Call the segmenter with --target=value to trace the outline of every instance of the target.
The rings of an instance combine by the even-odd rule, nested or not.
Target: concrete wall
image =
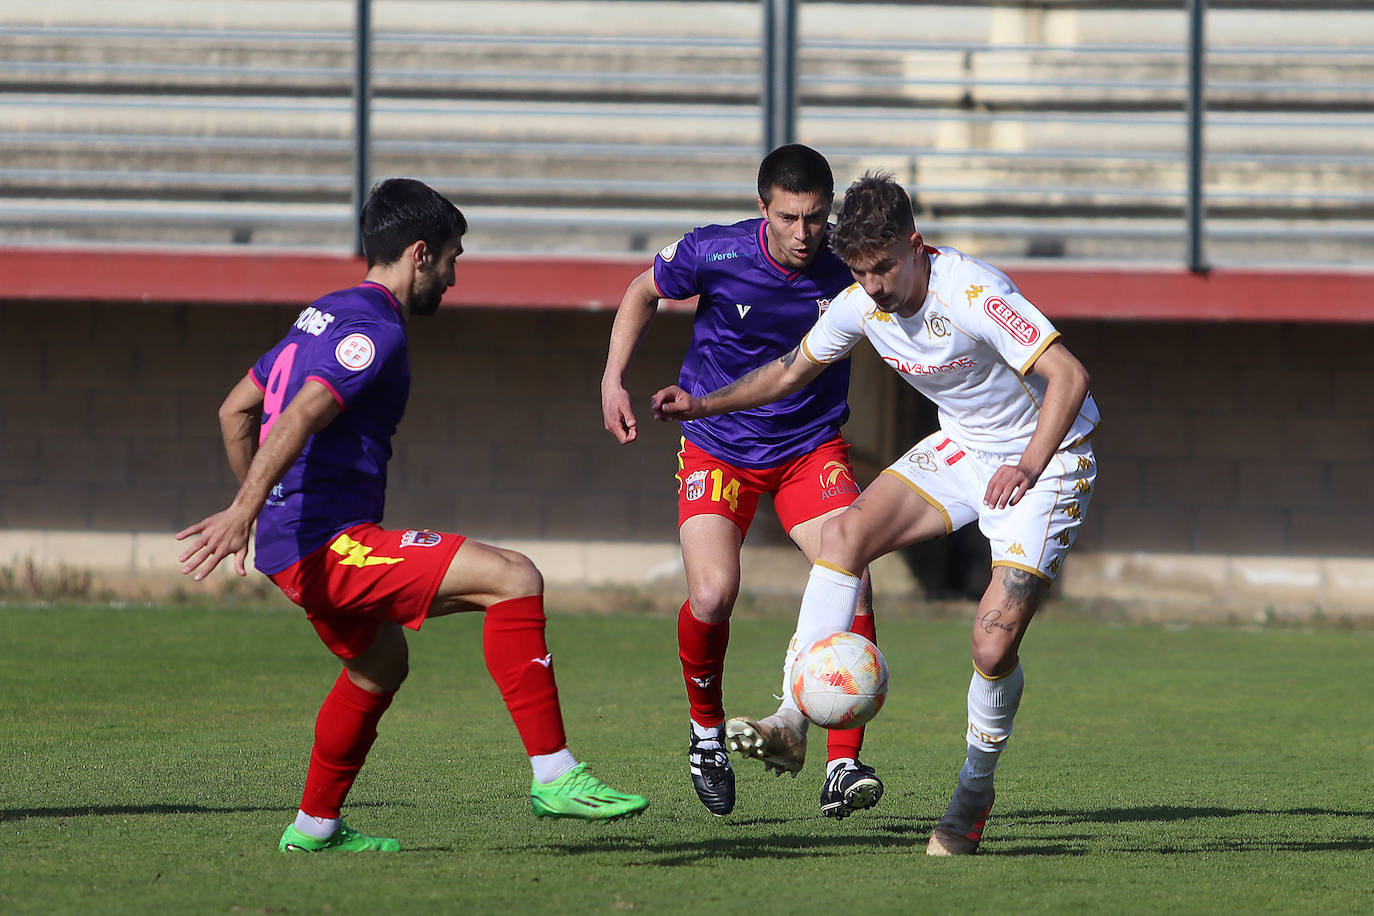
[[[1374,389],[1374,325],[1060,321],[1067,343],[1089,367],[1105,419],[1097,439],[1101,472],[1088,519],[1060,587],[1066,597],[1174,602],[1206,611],[1369,610],[1374,548],[1374,408],[1368,393]],[[72,304],[0,303],[0,357],[10,372],[0,397],[0,568],[91,569],[105,583],[172,581],[178,549],[169,534],[227,502],[234,486],[220,449],[215,411],[224,393],[294,318],[297,308],[256,306]],[[621,448],[600,427],[598,387],[611,316],[608,312],[448,310],[413,325],[413,394],[393,458],[387,524],[449,528],[528,550],[554,583],[681,586],[674,537],[675,428],[646,422],[641,442]],[[899,452],[911,423],[899,423],[897,381],[865,351],[856,356],[855,417],[850,428],[861,476],[870,477]],[[765,589],[797,589],[806,569],[764,509],[745,558],[748,584]],[[691,316],[661,313],[634,367],[633,390],[639,404],[660,384],[674,379]],[[882,568],[880,584],[892,592],[915,587],[905,564],[895,558]]]

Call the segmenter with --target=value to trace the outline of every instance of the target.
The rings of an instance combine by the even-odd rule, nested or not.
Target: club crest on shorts
[[[401,536],[399,546],[403,548],[411,546],[422,547],[433,547],[438,545],[443,541],[440,533],[429,530],[418,530],[412,529],[404,532]]]
[[[704,470],[698,470],[691,473],[686,479],[684,484],[685,492],[685,498],[690,501],[700,499],[705,493],[707,472]]]

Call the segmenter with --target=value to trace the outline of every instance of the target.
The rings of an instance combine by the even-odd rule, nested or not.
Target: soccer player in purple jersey
[[[726,747],[762,760],[771,771],[797,773],[804,763],[807,725],[784,682],[779,712],[759,720],[724,717],[722,683],[730,616],[741,583],[740,550],[763,493],[770,493],[783,528],[811,562],[815,562],[822,522],[851,504],[860,494],[839,429],[848,417],[849,364],[839,361],[791,396],[763,407],[683,423],[678,475],[679,535],[689,594],[678,616],[678,646],[689,703],[689,771],[699,799],[711,813],[722,816],[734,809],[735,781]],[[623,445],[637,440],[637,422],[623,378],[662,298],[698,298],[690,345],[680,373],[681,388],[700,395],[729,383],[761,363],[791,351],[835,296],[854,282],[850,272],[825,243],[833,197],[833,175],[823,155],[808,147],[794,143],[774,150],[760,164],[757,186],[760,218],[695,229],[659,252],[651,266],[631,282],[616,313],[601,388],[604,427]],[[827,775],[821,790],[821,812],[839,818],[878,803],[884,787],[874,771],[858,760],[864,730],[829,731]],[[853,630],[875,640],[869,593],[866,587]],[[792,640],[783,672],[801,647]]]
[[[230,393],[218,412],[229,461],[241,485],[231,505],[178,533],[178,539],[200,536],[181,554],[182,571],[200,581],[229,556],[242,577],[252,526],[257,523],[255,565],[304,611],[322,640],[344,666],[319,712],[300,810],[278,844],[282,851],[398,851],[399,841],[360,834],[341,821],[340,809],[377,735],[377,725],[409,671],[405,627],[418,630],[426,618],[484,609],[484,657],[532,762],[531,807],[536,815],[603,820],[636,815],[648,805],[644,798],[615,791],[590,774],[567,747],[550,652],[546,644],[542,575],[526,556],[453,534],[425,529],[390,530],[380,527],[391,441],[409,395],[408,328],[410,316],[434,314],[454,278],[467,221],[453,204],[420,181],[390,178],[373,188],[360,217],[368,270],[362,284],[321,298],[302,312],[284,338],[261,358]]]

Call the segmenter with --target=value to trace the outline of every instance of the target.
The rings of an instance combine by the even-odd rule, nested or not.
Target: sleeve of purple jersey
[[[655,286],[662,297],[672,299],[686,299],[699,294],[697,278],[698,255],[696,235],[694,230],[681,239],[666,246],[656,254],[653,265]]]
[[[331,337],[332,347],[324,349],[315,364],[306,368],[303,377],[316,379],[330,389],[342,407],[346,407],[370,386],[381,370],[405,345],[404,333],[400,328],[377,323],[351,323],[338,328]]]

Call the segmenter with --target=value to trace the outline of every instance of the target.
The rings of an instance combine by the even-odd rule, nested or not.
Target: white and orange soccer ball
[[[860,728],[874,718],[884,703],[888,687],[888,667],[885,659],[874,643],[853,632],[837,632],[817,640],[797,656],[792,669],[791,689],[798,708],[813,724],[830,729]]]

